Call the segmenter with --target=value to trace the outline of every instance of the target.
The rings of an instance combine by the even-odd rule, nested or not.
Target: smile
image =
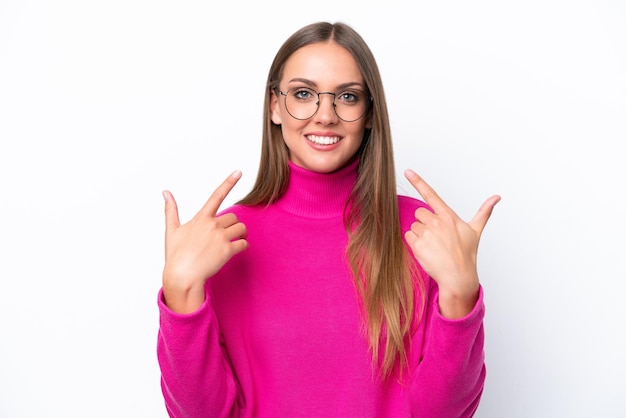
[[[311,142],[321,145],[330,145],[335,144],[340,141],[341,137],[327,137],[312,135],[307,135],[306,138]]]

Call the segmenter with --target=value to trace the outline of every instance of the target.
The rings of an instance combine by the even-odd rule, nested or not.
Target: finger
[[[246,239],[239,239],[237,240],[232,242],[231,245],[232,255],[238,254],[239,253],[247,249],[249,245]]]
[[[483,203],[474,217],[469,223],[472,228],[480,233],[482,233],[483,230],[492,213],[495,206],[502,198],[498,195],[494,195],[489,198]]]
[[[201,211],[202,212],[211,216],[215,216],[220,206],[228,194],[232,189],[238,181],[242,174],[240,170],[236,170],[224,180],[224,181],[212,194],[206,202]]]
[[[405,232],[404,236],[406,241],[409,245],[409,246],[413,247],[414,244],[418,239],[417,235],[411,230],[410,230],[406,232]]]
[[[232,226],[238,223],[239,221],[237,217],[234,213],[226,213],[216,218],[217,224],[223,228],[227,228]]]
[[[437,217],[437,215],[432,212],[430,208],[424,207],[420,207],[415,211],[414,216],[416,220],[417,221],[425,224],[431,219]]]
[[[421,236],[423,236],[426,229],[425,225],[418,221],[411,223],[410,229],[405,232],[405,238],[408,242],[408,237],[412,238],[411,239],[411,242],[418,240]]]
[[[432,187],[431,187],[416,173],[412,170],[408,169],[404,172],[405,176],[413,186],[423,198],[426,203],[437,213],[443,210],[449,209],[445,203],[439,196]]]
[[[225,238],[231,241],[242,239],[246,238],[247,234],[247,230],[246,226],[242,223],[237,223],[225,229]]]
[[[180,226],[177,204],[173,196],[169,191],[166,190],[162,192],[165,202],[165,217],[166,231]]]

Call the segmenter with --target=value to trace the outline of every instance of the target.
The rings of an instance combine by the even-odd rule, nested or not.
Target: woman
[[[479,238],[499,196],[488,198],[470,223],[463,222],[414,171],[405,174],[426,202],[397,194],[389,122],[382,83],[374,57],[363,39],[348,25],[319,22],[300,29],[283,44],[270,67],[265,98],[263,141],[259,172],[253,190],[237,204],[218,213],[219,206],[242,174],[238,171],[226,178],[192,220],[181,226],[175,200],[170,192],[164,192],[166,217],[166,258],[159,301],[160,317],[158,353],[165,404],[171,417],[461,417],[472,416],[478,405],[485,377],[483,346],[483,298],[475,264]]]

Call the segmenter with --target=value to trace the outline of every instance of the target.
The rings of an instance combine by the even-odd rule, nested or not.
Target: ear
[[[280,113],[279,105],[278,101],[278,97],[275,90],[271,90],[270,95],[271,93],[270,100],[270,107],[271,119],[273,123],[277,125],[281,125],[282,123],[282,119]]]
[[[367,117],[365,125],[366,130],[367,129],[371,129],[373,124],[372,120],[372,116],[371,112],[370,112]]]

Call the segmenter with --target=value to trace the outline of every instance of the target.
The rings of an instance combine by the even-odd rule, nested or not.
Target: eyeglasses
[[[333,108],[338,118],[346,122],[353,122],[361,118],[367,113],[372,97],[357,89],[351,89],[335,93],[329,92],[318,92],[310,88],[304,87],[295,87],[285,92],[278,90],[281,95],[285,97],[285,106],[288,113],[294,118],[300,120],[305,120],[314,116],[318,110],[321,99],[320,95],[327,94],[333,96]]]

